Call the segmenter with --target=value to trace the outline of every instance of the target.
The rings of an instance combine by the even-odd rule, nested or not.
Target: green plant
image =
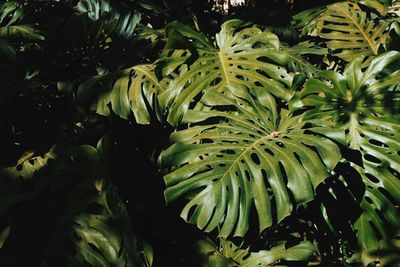
[[[400,101],[400,69],[398,1],[335,1],[301,11],[296,0],[282,5],[293,10],[293,21],[284,25],[257,24],[235,18],[241,14],[229,11],[216,34],[215,22],[199,17],[199,7],[190,1],[178,5],[168,1],[121,1],[91,0],[67,5],[69,14],[50,24],[42,16],[36,24],[34,17],[15,0],[0,5],[0,56],[12,62],[10,70],[2,63],[1,69],[13,74],[5,79],[3,93],[7,101],[0,102],[0,107],[7,112],[20,95],[59,90],[54,98],[66,97],[69,109],[55,120],[53,127],[74,133],[64,133],[50,145],[18,148],[19,158],[1,170],[0,186],[0,254],[24,234],[23,214],[31,207],[33,211],[49,209],[49,215],[29,216],[36,228],[48,227],[55,230],[43,238],[29,231],[24,238],[45,244],[46,250],[35,249],[36,261],[51,267],[61,258],[64,266],[152,266],[153,250],[134,233],[135,226],[148,223],[135,209],[143,209],[141,203],[127,204],[122,196],[149,176],[135,177],[136,169],[126,179],[134,178],[130,188],[117,188],[118,162],[138,161],[136,154],[156,162],[164,178],[164,196],[167,204],[182,209],[180,217],[200,229],[191,266],[337,266],[357,266],[378,263],[385,266],[398,265],[399,210],[400,194]],[[138,131],[146,127],[156,129],[155,137],[127,135],[117,129],[120,124]],[[148,148],[126,147],[127,152],[120,154],[119,139],[134,139]],[[36,54],[54,56],[56,63],[33,64],[29,57]],[[157,240],[150,238],[154,248],[154,265],[168,264],[158,258]],[[9,28],[28,25],[31,34],[22,34]],[[152,219],[161,220],[161,211],[152,209]],[[6,127],[11,134],[16,133],[14,119]],[[162,144],[162,133],[170,133],[169,144]],[[103,135],[111,135],[113,142],[103,137],[95,149],[94,144]],[[284,32],[292,36],[289,43],[283,42]],[[69,42],[65,46],[57,40],[61,35]],[[56,202],[59,208],[48,207],[48,200]],[[67,25],[62,34],[58,33],[59,25]],[[161,231],[168,232],[170,225],[166,225]],[[95,134],[88,129],[100,128]],[[51,104],[46,97],[42,104]],[[248,6],[260,4],[245,2]],[[145,238],[154,235],[143,233]]]

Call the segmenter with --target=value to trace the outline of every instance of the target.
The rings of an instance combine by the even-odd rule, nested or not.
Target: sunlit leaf
[[[167,186],[165,197],[168,202],[192,193],[190,200],[183,210],[181,216],[186,220],[209,232],[221,225],[219,236],[226,237],[232,233],[236,236],[243,236],[250,226],[249,219],[250,211],[252,204],[256,208],[261,231],[289,215],[296,206],[313,199],[315,188],[328,176],[340,158],[340,154],[336,145],[327,139],[316,136],[304,128],[305,122],[301,116],[291,116],[285,108],[278,111],[274,99],[264,91],[259,90],[256,99],[249,94],[243,95],[243,99],[231,99],[226,95],[221,97],[219,103],[231,104],[238,108],[238,112],[225,112],[214,110],[188,112],[183,120],[193,123],[200,123],[200,125],[193,125],[188,129],[171,134],[172,146],[161,154],[160,162],[165,165],[178,167],[164,177]],[[216,122],[206,123],[207,120]]]

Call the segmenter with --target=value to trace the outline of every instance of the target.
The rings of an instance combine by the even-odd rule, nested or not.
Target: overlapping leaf
[[[100,192],[98,197],[94,202],[102,208],[102,212],[98,214],[83,213],[78,215],[74,220],[74,231],[79,238],[75,238],[74,242],[77,248],[77,254],[70,257],[70,262],[75,266],[81,266],[86,263],[92,266],[102,266],[106,267],[110,266],[123,267],[152,266],[152,251],[150,246],[141,242],[133,233],[130,226],[127,212],[120,200],[113,191],[108,191]]]
[[[163,58],[159,61],[167,74],[177,68],[179,77],[173,80],[167,90],[160,96],[160,100],[163,105],[169,108],[168,121],[174,125],[178,124],[188,109],[195,104],[205,91],[220,91],[225,88],[252,87],[264,88],[276,96],[283,99],[289,99],[291,94],[288,89],[291,85],[292,75],[283,66],[289,62],[289,57],[279,49],[279,41],[276,35],[265,31],[255,26],[241,29],[243,22],[236,20],[231,20],[221,25],[221,30],[216,37],[217,48],[212,46],[205,38],[198,37],[199,33],[190,33],[189,41],[198,38],[192,42],[201,44],[190,54],[197,53],[199,57],[191,64],[186,65],[186,60],[190,58],[189,51],[182,51],[176,50],[171,56]],[[181,35],[188,35],[187,27],[178,26],[175,31],[184,31]]]
[[[42,40],[44,39],[44,36],[38,31],[34,25],[26,25],[16,24],[25,16],[21,8],[19,8],[19,3],[15,1],[11,1],[0,4],[0,38],[24,38]]]
[[[104,19],[109,23],[110,29],[108,30],[115,32],[120,36],[127,38],[131,38],[137,25],[141,19],[140,13],[133,11],[122,14],[114,7],[107,1],[101,0],[87,0],[83,1],[80,1],[77,6],[77,11],[87,14],[89,18],[95,21],[97,20]]]
[[[388,12],[389,16],[390,16],[398,20],[399,20],[400,16],[400,1],[398,0],[394,0],[390,6],[389,5]]]
[[[204,258],[202,266],[207,267],[213,266],[215,267],[238,266],[248,267],[257,266],[272,266],[283,260],[287,261],[306,262],[317,253],[317,247],[308,241],[304,241],[292,247],[286,247],[286,243],[273,247],[269,250],[263,250],[256,252],[250,252],[249,248],[245,249],[237,246],[232,242],[220,238],[220,244],[219,248],[210,240],[200,240],[197,245],[198,252]]]
[[[313,199],[315,188],[328,176],[340,158],[340,154],[336,145],[327,139],[315,135],[303,128],[305,124],[301,116],[291,116],[285,108],[278,112],[274,99],[264,90],[256,90],[259,101],[249,94],[240,92],[244,99],[231,98],[226,94],[219,97],[215,95],[206,97],[223,105],[235,105],[239,112],[224,112],[215,110],[191,111],[185,117],[185,121],[200,122],[205,125],[193,126],[186,130],[179,131],[171,135],[172,146],[161,154],[160,161],[163,165],[178,167],[164,178],[167,185],[165,196],[168,202],[184,196],[189,196],[190,200],[183,210],[181,216],[186,220],[209,232],[221,225],[219,235],[225,237],[233,233],[236,236],[243,236],[249,228],[249,215],[252,204],[257,209],[260,231],[270,226],[275,222],[279,222],[291,213],[294,207]],[[217,121],[215,123],[204,123],[209,119]]]
[[[151,120],[151,114],[154,114],[160,121],[163,117],[163,112],[156,96],[165,90],[168,85],[169,81],[168,77],[158,81],[154,73],[153,65],[138,65],[118,73],[110,74],[96,76],[82,84],[78,91],[78,101],[83,102],[97,91],[98,97],[98,101],[92,106],[98,113],[104,115],[109,115],[110,111],[109,104],[111,104],[111,109],[119,116],[126,119],[133,112],[136,122],[142,124],[148,124]]]
[[[332,71],[324,71],[319,73],[320,77],[326,81],[311,78],[306,84],[301,94],[302,100],[300,105],[315,107],[305,113],[306,117],[329,132],[328,128],[339,128],[345,131],[345,140],[335,139],[350,148],[361,152],[362,160],[362,166],[356,166],[363,179],[367,189],[362,204],[364,212],[355,225],[358,230],[359,243],[365,248],[376,248],[379,238],[374,235],[375,229],[385,238],[385,221],[393,225],[397,225],[398,211],[395,207],[400,201],[400,182],[399,177],[400,163],[400,128],[398,124],[399,98],[398,92],[400,81],[400,73],[398,66],[400,59],[400,53],[392,51],[381,55],[373,60],[368,68],[362,71],[362,59],[358,58],[349,64],[346,68],[343,75]]]
[[[343,1],[345,2],[336,3],[328,6],[318,19],[317,34],[318,36],[327,40],[327,46],[333,50],[337,56],[349,62],[357,57],[362,55],[367,56],[377,55],[379,48],[385,41],[387,37],[387,24],[385,21],[381,20],[376,21],[369,18],[365,12],[361,10],[357,3],[350,1]]]

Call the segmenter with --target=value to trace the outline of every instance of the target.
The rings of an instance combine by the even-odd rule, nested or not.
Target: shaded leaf
[[[315,107],[305,113],[305,117],[321,127],[328,128],[339,128],[345,131],[345,141],[332,137],[352,149],[359,150],[362,156],[362,166],[355,166],[363,179],[367,189],[361,204],[364,212],[355,224],[360,244],[364,249],[376,248],[380,237],[386,238],[387,223],[393,227],[397,225],[399,211],[396,207],[400,201],[400,182],[399,178],[400,166],[400,156],[398,152],[400,148],[400,128],[398,124],[399,118],[398,112],[399,100],[398,90],[400,82],[400,72],[398,68],[400,53],[392,51],[381,55],[372,60],[368,68],[363,71],[361,57],[355,60],[346,66],[343,75],[332,71],[325,71],[318,73],[323,80],[311,79],[307,81],[301,94],[302,100],[294,105]],[[375,236],[376,231],[380,234]]]
[[[109,104],[111,104],[111,108],[113,112],[122,118],[127,119],[132,112],[134,114],[136,122],[142,124],[149,124],[154,113],[158,120],[162,120],[164,112],[159,104],[157,96],[165,90],[169,82],[169,78],[164,78],[159,82],[155,75],[153,65],[138,65],[134,67],[126,69],[118,73],[113,73],[96,76],[86,81],[79,86],[77,100],[80,104],[92,99],[92,96],[98,95],[98,100],[92,106],[99,114],[108,116],[110,112]]]
[[[14,25],[10,26],[0,27],[0,38],[17,38],[15,37],[22,38],[26,38],[39,40],[43,40],[45,39],[43,35],[34,27],[30,25]]]
[[[150,245],[143,246],[133,233],[130,226],[127,212],[121,201],[112,190],[100,191],[98,197],[94,200],[102,209],[99,214],[83,213],[79,214],[74,220],[74,231],[77,236],[74,241],[77,248],[77,254],[70,257],[71,263],[75,265],[89,264],[91,266],[102,266],[106,267],[110,266],[123,267],[151,266],[152,258],[152,251]]]
[[[76,9],[82,13],[86,13],[89,18],[94,21],[100,20],[104,20],[108,23],[110,31],[115,32],[120,36],[127,38],[131,38],[137,25],[140,22],[141,18],[140,12],[132,11],[123,14],[116,8],[111,5],[109,1],[101,0],[81,0],[77,5]]]
[[[10,233],[10,226],[7,226],[0,234],[0,250],[3,247]]]

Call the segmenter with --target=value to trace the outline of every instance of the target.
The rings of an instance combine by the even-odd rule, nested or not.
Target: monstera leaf
[[[366,251],[376,249],[378,248],[380,239],[388,240],[399,233],[400,224],[398,220],[400,212],[397,206],[400,202],[400,196],[399,192],[400,186],[398,175],[398,172],[393,173],[389,169],[381,168],[374,166],[369,166],[370,162],[365,169],[366,170],[359,169],[367,189],[364,198],[360,204],[363,212],[356,222],[354,226],[357,231],[357,235],[360,246]],[[378,179],[376,175],[380,175]]]
[[[358,0],[358,2],[373,9],[374,9],[379,12],[379,14],[383,16],[387,13],[388,10],[387,5],[392,1],[390,0]]]
[[[199,33],[191,32],[188,28],[177,24],[170,37],[176,42],[178,37],[189,36],[189,41],[182,40],[178,43],[193,43],[198,44],[196,49],[186,50],[178,50],[159,60],[158,64],[163,67],[164,75],[170,74],[173,70],[177,69],[177,78],[172,81],[166,91],[160,95],[160,103],[169,109],[168,122],[174,125],[178,125],[187,110],[194,106],[205,91],[221,91],[225,88],[252,87],[263,88],[278,97],[286,100],[290,98],[291,94],[289,90],[293,77],[283,66],[289,63],[289,58],[286,53],[280,50],[277,36],[269,32],[264,31],[256,26],[245,27],[241,20],[231,20],[226,22],[221,26],[221,30],[216,36],[216,47],[207,42],[207,38],[201,38]],[[197,59],[191,65],[187,62],[197,52]]]
[[[390,6],[389,5],[388,11],[388,15],[398,20],[400,16],[400,1],[398,0],[394,0]]]
[[[38,171],[47,165],[48,160],[54,159],[56,155],[55,156],[53,149],[43,155],[37,155],[33,152],[26,152],[18,161],[16,166],[8,167],[0,170],[0,174],[4,173],[6,175],[13,177],[22,177],[23,179],[30,178]]]
[[[40,40],[44,40],[44,36],[36,29],[32,26],[28,25],[12,25],[10,26],[0,27],[0,38],[8,38],[12,37],[13,38],[17,37],[24,38],[35,39]]]
[[[318,252],[316,247],[308,241],[304,241],[292,247],[286,247],[286,243],[273,247],[269,250],[264,250],[257,252],[250,252],[249,248],[245,249],[237,246],[232,242],[224,239],[220,239],[220,245],[218,248],[212,240],[206,239],[208,240],[200,240],[197,244],[197,248],[200,255],[203,259],[203,263],[202,266],[207,267],[212,266],[216,267],[237,266],[247,267],[258,266],[272,266],[283,260],[286,261],[306,262]]]
[[[15,37],[32,39],[43,40],[44,36],[40,34],[40,32],[32,25],[25,25],[15,24],[18,22],[24,17],[24,13],[20,7],[20,3],[15,1],[6,2],[0,5],[0,38],[15,38]]]
[[[107,156],[107,138],[103,138],[99,143],[97,149],[88,145],[57,149],[57,157],[51,160],[34,173],[33,179],[15,179],[15,173],[0,172],[0,216],[5,223],[0,229],[0,249],[3,244],[12,246],[12,242],[8,243],[7,237],[12,240],[16,237],[34,247],[38,247],[37,251],[47,255],[41,261],[43,265],[58,266],[151,266],[152,258],[151,247],[143,242],[132,229],[128,214],[114,187],[105,179],[106,173],[104,160]],[[32,263],[30,259],[23,258],[15,260],[15,264],[19,266]],[[24,160],[36,159],[31,154],[27,154]],[[31,231],[33,226],[37,231]],[[70,250],[75,246],[76,250]]]
[[[206,103],[214,101],[221,104],[237,106],[238,112],[227,112],[215,110],[189,111],[183,121],[200,124],[170,135],[174,144],[160,155],[160,161],[162,165],[174,166],[177,168],[164,177],[167,187],[164,194],[168,202],[186,196],[191,199],[180,214],[185,220],[196,224],[200,228],[208,232],[220,226],[219,236],[226,237],[232,233],[236,236],[242,236],[248,231],[250,209],[254,205],[258,215],[260,231],[283,219],[291,213],[294,207],[313,199],[315,189],[330,173],[340,158],[338,147],[329,140],[315,135],[303,127],[306,123],[301,116],[291,116],[285,108],[278,111],[273,97],[261,88],[254,97],[242,90],[242,98],[229,97],[227,91],[222,95],[207,95]]]
[[[132,232],[127,212],[121,201],[112,190],[105,190],[97,185],[100,190],[98,197],[93,201],[102,208],[101,212],[96,214],[86,213],[79,214],[74,220],[74,231],[76,235],[74,242],[77,248],[77,254],[72,256],[70,260],[73,266],[82,266],[87,263],[91,266],[112,266],[121,267],[152,266],[152,250],[150,246],[141,242]]]
[[[368,68],[362,71],[362,58],[358,58],[345,67],[344,75],[331,71],[323,71],[319,73],[320,77],[326,81],[311,79],[305,84],[304,89],[301,93],[302,100],[293,105],[315,107],[304,114],[306,118],[325,128],[339,128],[345,131],[345,141],[336,139],[351,149],[359,151],[362,158],[362,163],[354,162],[362,166],[355,166],[363,179],[366,186],[366,192],[361,205],[364,211],[355,226],[358,231],[358,235],[361,246],[365,248],[376,248],[379,238],[374,235],[375,229],[385,238],[386,223],[397,226],[398,211],[395,207],[400,203],[400,182],[399,178],[400,166],[400,156],[398,152],[400,148],[400,128],[398,124],[399,97],[398,92],[400,81],[400,72],[398,68],[400,53],[392,51],[381,55],[372,60]]]
[[[109,103],[113,112],[122,118],[127,119],[132,112],[134,114],[136,122],[142,124],[149,124],[151,120],[151,114],[154,114],[160,121],[163,117],[163,113],[158,102],[157,95],[164,91],[168,85],[169,81],[168,76],[160,81],[156,77],[152,65],[146,65],[138,65],[134,67],[126,69],[118,73],[105,74],[96,76],[88,80],[80,85],[76,101],[81,104],[89,99],[91,101],[93,95],[98,95],[98,100],[91,106],[97,113],[108,116],[110,113]]]
[[[95,21],[106,18],[109,25],[111,31],[116,32],[120,36],[127,38],[131,38],[137,25],[141,19],[140,13],[133,11],[125,14],[121,14],[116,8],[110,5],[109,1],[101,0],[85,0],[79,2],[76,8],[79,12],[87,14],[90,19]]]
[[[288,69],[294,72],[304,74],[310,77],[314,77],[320,70],[315,66],[306,60],[301,57],[306,57],[310,55],[322,57],[328,54],[328,49],[320,47],[314,43],[309,41],[305,41],[297,44],[297,45],[290,47],[283,47],[285,51],[290,52],[287,54],[290,60],[288,65]],[[292,84],[292,89],[296,83],[296,75]]]
[[[299,30],[302,35],[307,35],[316,36],[317,34],[317,30],[318,19],[322,13],[326,10],[326,6],[321,6],[323,7],[318,7],[307,9],[293,16],[293,19],[292,24],[295,28]]]
[[[350,61],[361,55],[368,56],[377,55],[379,47],[384,44],[387,37],[387,23],[382,20],[375,21],[369,18],[365,12],[361,10],[357,3],[350,1],[343,1],[345,2],[336,3],[328,6],[325,12],[324,11],[318,19],[317,35],[327,40],[327,46],[333,50],[337,56],[349,62]]]

